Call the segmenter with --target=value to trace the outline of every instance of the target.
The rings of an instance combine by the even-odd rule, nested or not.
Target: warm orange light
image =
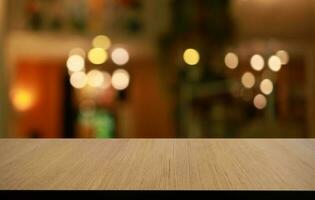
[[[276,52],[276,56],[278,56],[280,58],[282,66],[283,65],[284,65],[288,64],[290,57],[289,59],[289,55],[287,51],[283,50],[280,50]]]
[[[256,54],[252,56],[250,62],[251,67],[256,71],[261,71],[264,67],[265,64],[264,59],[261,55],[257,54]]]
[[[108,54],[104,49],[100,48],[92,48],[88,53],[88,59],[89,59],[91,63],[98,65],[102,64],[106,62],[108,58]]]
[[[127,88],[129,84],[130,80],[130,76],[128,72],[126,70],[122,69],[118,69],[114,71],[112,77],[112,86],[117,90],[123,90]]]
[[[238,66],[239,62],[238,56],[234,53],[230,52],[226,54],[224,61],[226,66],[231,69],[235,69]]]
[[[282,65],[281,62],[280,58],[277,56],[274,55],[270,57],[268,61],[268,65],[271,70],[275,72],[278,72],[280,70]]]
[[[200,56],[199,52],[195,49],[193,49],[189,48],[191,49],[186,49],[183,55],[183,58],[186,64],[190,65],[194,65],[198,64],[199,60],[200,60]]]
[[[12,97],[12,103],[15,109],[19,111],[26,111],[30,109],[33,106],[35,98],[33,93],[29,90],[23,88],[20,88],[13,90],[11,95]]]
[[[98,48],[104,48],[102,49],[106,50],[110,47],[111,43],[111,41],[109,37],[105,35],[99,35],[95,37],[92,42],[93,47]]]
[[[118,65],[126,65],[124,64],[128,63],[129,59],[129,54],[127,50],[123,48],[118,48],[114,49],[111,55],[113,62]]]
[[[267,104],[267,100],[265,96],[261,94],[259,94],[255,96],[253,102],[254,106],[258,109],[260,110],[265,108]]]
[[[241,80],[241,81],[244,87],[250,89],[248,88],[252,88],[254,86],[256,81],[255,80],[255,76],[250,72],[246,72],[242,75]]]

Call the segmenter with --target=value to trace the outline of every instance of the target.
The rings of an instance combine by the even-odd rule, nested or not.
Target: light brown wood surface
[[[315,139],[309,139],[113,139],[109,140],[93,139],[0,139],[0,189],[120,189],[124,190],[131,189],[141,190],[152,189],[180,190],[185,189],[200,190],[198,189],[237,190],[250,189],[254,190],[267,189],[277,190],[282,189],[300,189],[315,190]]]

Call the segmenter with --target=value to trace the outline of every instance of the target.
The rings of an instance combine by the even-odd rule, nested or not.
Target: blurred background
[[[51,0],[0,0],[0,137],[43,138],[166,138],[170,137],[191,138],[230,138],[315,137],[315,1],[310,0]]]

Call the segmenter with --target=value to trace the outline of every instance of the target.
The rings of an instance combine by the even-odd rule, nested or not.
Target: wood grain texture
[[[309,139],[113,139],[109,140],[91,139],[0,139],[0,189],[110,189],[120,189],[125,190],[129,189],[178,190],[186,189],[195,190],[231,190],[240,190],[247,189],[256,190],[300,189],[315,190],[315,139]]]

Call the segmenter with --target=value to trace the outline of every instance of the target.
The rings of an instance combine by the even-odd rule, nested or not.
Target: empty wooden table
[[[309,139],[106,139],[0,139],[0,189],[60,189],[127,190],[131,189],[140,190],[235,190],[249,189],[254,190],[262,190],[296,189],[315,190],[315,139]]]

